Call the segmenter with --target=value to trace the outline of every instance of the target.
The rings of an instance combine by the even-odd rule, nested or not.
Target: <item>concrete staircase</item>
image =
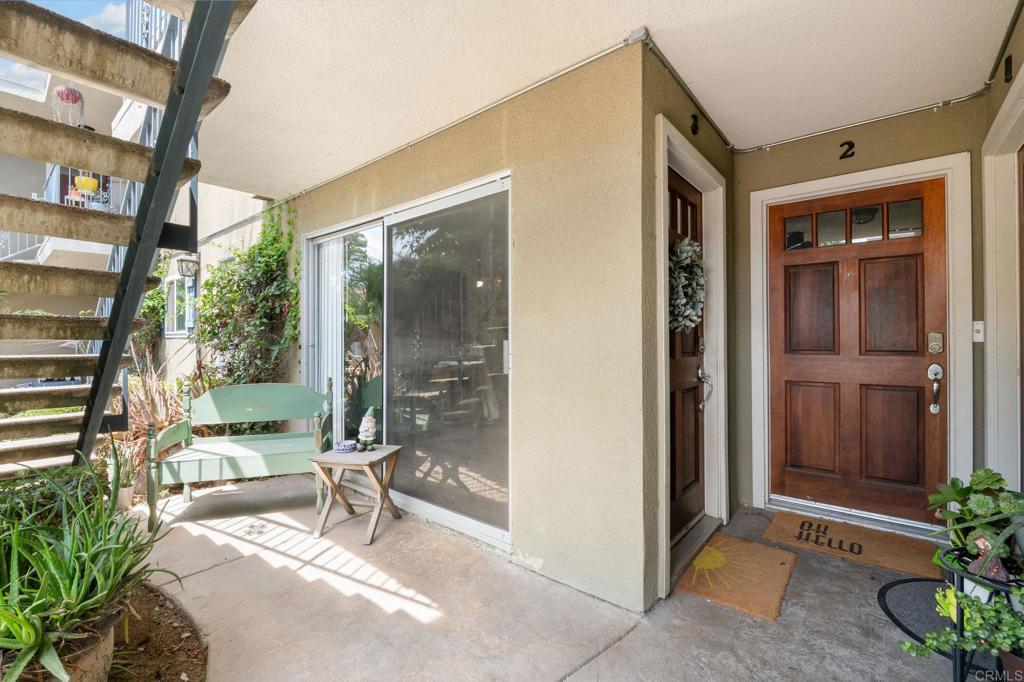
[[[106,272],[11,262],[0,262],[0,291],[114,298],[114,310],[133,311],[126,322],[116,312],[112,317],[68,316],[8,312],[0,313],[0,340],[104,341],[100,355],[0,355],[0,380],[41,384],[0,389],[0,478],[24,468],[59,466],[74,461],[76,449],[88,454],[100,424],[91,412],[103,414],[110,398],[120,398],[121,387],[113,384],[117,368],[128,364],[124,352],[127,333],[141,326],[134,318],[141,293],[158,285],[159,279],[148,276],[157,241],[150,236],[152,215],[142,216],[144,209],[162,214],[155,230],[160,233],[170,199],[167,191],[161,192],[160,169],[169,167],[164,157],[183,154],[187,144],[156,152],[146,146],[0,107],[0,153],[58,164],[146,184],[150,204],[139,207],[140,218],[54,204],[0,194],[0,229],[128,247],[131,255],[123,272]],[[206,76],[194,77],[195,56],[181,75],[176,61],[31,4],[21,1],[0,3],[0,55],[67,79],[168,110],[169,125],[188,126],[210,112],[228,96],[230,85],[210,75],[213,66],[206,65]],[[165,173],[179,187],[200,172],[199,160],[184,158],[180,172]],[[197,7],[193,0],[166,0],[158,3],[188,18]],[[221,34],[227,17],[225,10],[212,10],[205,3],[200,14],[206,27],[219,20]],[[218,35],[206,39],[199,35],[193,55],[219,48],[224,42]],[[244,19],[254,2],[238,2],[228,24],[234,29]],[[93,383],[47,386],[45,379],[63,379],[93,377]],[[22,412],[51,408],[81,408],[73,411],[21,416]],[[192,109],[181,103],[191,96]]]

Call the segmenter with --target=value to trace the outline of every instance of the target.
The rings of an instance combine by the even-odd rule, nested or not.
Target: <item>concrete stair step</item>
[[[164,108],[175,77],[178,64],[174,60],[27,2],[0,2],[0,56],[18,61],[51,73],[59,77],[90,85],[119,96],[130,97],[151,106]],[[220,78],[213,78],[203,105],[201,116],[205,116],[227,97],[231,86]]]
[[[0,340],[104,340],[107,330],[108,318],[91,316],[40,315],[20,313],[0,313]],[[136,331],[144,326],[144,320],[134,320],[132,330]]]
[[[49,162],[143,183],[147,178],[153,151],[143,145],[118,139],[44,118],[0,107],[0,130],[5,131],[0,137],[0,153],[45,162]],[[201,165],[197,159],[186,158],[177,185],[182,185],[199,172]]]
[[[0,194],[0,230],[5,230],[115,245],[127,245],[130,240],[134,224],[133,217],[97,210],[80,208],[49,202]]]
[[[98,354],[65,354],[63,355],[0,355],[0,379],[25,379],[93,376],[98,359]],[[128,354],[121,357],[120,367],[126,367],[132,360]]]
[[[73,456],[77,444],[78,432],[51,435],[38,438],[33,438],[8,441],[0,441],[0,464],[5,465],[20,463],[32,466],[33,461],[47,458]]]
[[[56,469],[68,466],[73,463],[73,455],[61,455],[63,456],[36,458],[34,459],[19,460],[19,458],[13,458],[14,461],[6,464],[0,464],[0,480],[14,478],[20,475],[24,475],[28,467],[39,470],[45,470]]]
[[[163,10],[189,21],[195,5],[195,0],[153,0],[151,4]],[[255,4],[257,0],[237,0],[227,31],[226,37],[230,38],[247,16]]]
[[[0,441],[29,438],[39,438],[60,433],[79,433],[84,415],[84,410],[58,414],[21,417],[10,417],[0,419]]]
[[[11,293],[28,293],[66,296],[114,297],[120,278],[119,272],[39,265],[31,263],[7,262],[0,262],[0,291]],[[146,291],[160,285],[159,277],[149,276],[145,282]]]
[[[0,389],[0,413],[12,415],[28,410],[40,409],[85,406],[90,390],[90,384],[71,385]],[[111,397],[115,399],[120,397],[121,387],[115,384],[111,391]]]

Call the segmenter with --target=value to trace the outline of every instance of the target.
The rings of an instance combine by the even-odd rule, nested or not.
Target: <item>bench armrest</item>
[[[158,456],[159,453],[174,445],[181,444],[189,444],[192,437],[191,424],[189,420],[184,420],[171,425],[161,430],[156,434],[155,439],[154,456]]]

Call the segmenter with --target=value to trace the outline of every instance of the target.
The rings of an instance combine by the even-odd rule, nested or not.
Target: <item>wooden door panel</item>
[[[670,395],[671,424],[670,448],[674,454],[672,465],[673,497],[678,498],[684,495],[689,488],[700,480],[700,473],[698,463],[699,436],[700,432],[698,421],[701,417],[698,407],[700,401],[699,386],[694,386],[684,390],[672,391]]]
[[[787,324],[787,353],[836,353],[838,349],[838,264],[825,262],[786,267],[786,290],[785,313]]]
[[[674,538],[704,511],[704,461],[703,412],[699,409],[704,387],[698,378],[698,369],[703,363],[703,323],[688,332],[669,332],[669,374],[670,524],[670,532]],[[669,178],[670,227],[668,245],[671,250],[680,240],[687,238],[702,244],[702,198],[700,193],[676,173],[670,171]]]
[[[923,404],[925,398],[923,389],[919,386],[891,386],[863,385],[860,392],[861,404],[861,433],[863,457],[863,477],[891,483],[905,484],[920,487],[924,477],[924,452],[925,444]]]
[[[787,467],[798,469],[812,469],[838,474],[839,457],[840,409],[840,389],[839,384],[786,382],[786,405],[787,425],[786,432],[787,454]]]
[[[937,179],[771,207],[769,211],[770,475],[770,493],[921,521],[935,522],[927,508],[927,492],[948,478],[947,400],[941,400],[940,414],[930,414],[931,383],[926,374],[929,363],[937,362],[947,370],[941,393],[948,387],[946,308],[945,181]],[[786,250],[786,217],[811,235],[797,249]],[[869,221],[877,231],[879,217],[882,223],[878,241],[852,242]],[[945,344],[939,351],[927,348],[930,333],[940,334]],[[826,238],[819,240],[818,221],[823,214]],[[841,215],[846,217],[846,239],[843,243]],[[870,216],[857,209],[874,206]]]
[[[924,351],[923,257],[919,254],[869,259],[862,259],[860,263],[861,319],[860,323],[862,352],[866,354],[905,354],[922,355]]]

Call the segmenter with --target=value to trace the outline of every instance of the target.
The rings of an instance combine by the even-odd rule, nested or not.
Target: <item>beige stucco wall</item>
[[[219,262],[231,253],[232,249],[244,249],[250,246],[259,233],[261,222],[257,218],[225,234],[209,239],[215,233],[258,215],[264,209],[264,201],[246,193],[201,182],[199,186],[199,197],[197,217],[199,239],[200,287],[209,267]],[[196,352],[195,344],[187,337],[175,335],[171,337],[164,336],[158,344],[157,355],[164,368],[165,377],[170,378],[190,375],[195,368]],[[188,194],[183,188],[171,213],[170,221],[182,224],[189,223]],[[173,260],[168,267],[168,277],[177,276],[177,265]]]
[[[514,560],[547,576],[634,610],[649,604],[644,588],[645,553],[644,528],[645,445],[643,328],[644,246],[641,236],[641,45],[618,51],[297,199],[295,207],[299,233],[308,233],[506,169],[511,170],[511,490],[511,530]]]
[[[730,240],[734,231],[730,192],[733,178],[733,156],[724,142],[702,116],[662,63],[649,50],[644,50],[643,67],[642,151],[643,157],[641,184],[643,214],[641,235],[642,261],[642,353],[644,394],[644,491],[643,500],[646,555],[645,572],[645,603],[649,605],[655,601],[658,570],[658,508],[659,496],[657,450],[658,403],[657,386],[657,340],[661,332],[657,324],[657,265],[661,262],[656,253],[658,226],[656,220],[657,163],[655,117],[662,113],[726,179],[726,236]],[[690,133],[691,117],[698,113],[700,126],[696,137]],[[730,257],[726,268],[731,272],[735,269]],[[732,251],[730,243],[726,252],[731,255]]]

